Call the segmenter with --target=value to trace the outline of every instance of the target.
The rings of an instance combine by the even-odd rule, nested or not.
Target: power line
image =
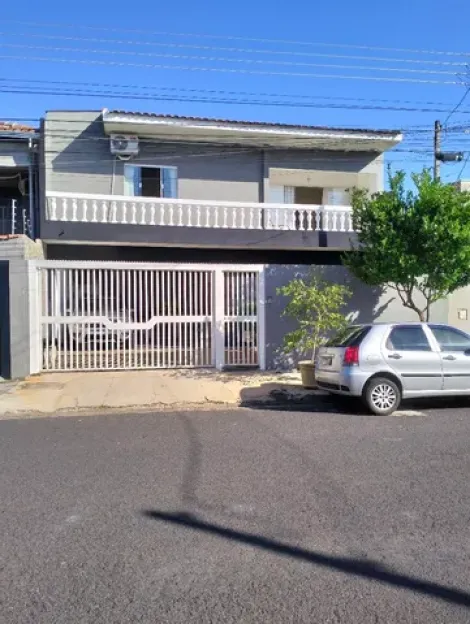
[[[27,37],[51,40],[88,42],[93,43],[109,43],[119,45],[127,45],[160,47],[176,49],[191,49],[213,51],[232,52],[246,54],[253,54],[306,57],[327,58],[350,60],[358,60],[380,62],[390,62],[444,66],[458,67],[467,68],[467,62],[439,61],[424,59],[394,58],[357,55],[337,54],[313,52],[305,52],[252,48],[227,47],[189,44],[185,43],[156,42],[137,40],[130,40],[99,38],[81,37],[74,36],[38,34],[34,33],[14,33],[8,32],[0,32],[0,35],[14,37]],[[107,52],[103,50],[98,50],[101,52]]]
[[[105,27],[93,25],[81,25],[64,23],[34,22],[19,20],[3,20],[3,23],[9,23],[20,24],[42,28],[46,27],[73,28],[75,32],[77,28],[91,30],[106,32],[122,32],[160,36],[181,37],[201,39],[227,40],[238,41],[248,41],[262,43],[268,43],[314,47],[332,47],[348,49],[374,50],[418,54],[470,57],[470,52],[457,52],[451,51],[388,47],[359,44],[320,42],[310,42],[294,40],[276,39],[253,37],[246,37],[230,35],[216,35],[204,33],[188,33],[161,31],[153,31],[137,29],[127,29],[111,27]]]
[[[407,83],[462,86],[462,81],[450,81],[407,78],[397,78],[378,76],[364,76],[337,74],[323,74],[299,72],[264,71],[232,68],[198,67],[193,66],[135,63],[99,60],[69,59],[46,57],[12,55],[0,55],[0,58],[25,61],[46,62],[103,66],[126,67],[135,67],[151,69],[159,69],[175,71],[194,71],[199,72],[241,74],[245,75],[298,77],[332,79],[373,81],[384,82]]]
[[[467,155],[460,171],[457,177],[457,181],[460,181],[464,172],[466,167],[470,160],[470,150],[467,154]]]
[[[335,96],[321,95],[315,95],[283,93],[242,91],[237,91],[217,89],[209,89],[159,86],[136,84],[132,84],[93,82],[54,80],[49,80],[17,78],[0,78],[0,83],[6,81],[11,82],[34,83],[82,86],[122,88],[123,89],[155,90],[172,92],[203,93],[219,95],[234,95],[238,97],[244,96],[292,98],[315,100],[354,101],[353,102],[407,104],[432,106],[442,106],[447,107],[450,103],[425,100],[410,100],[378,98],[365,98],[334,95]]]
[[[29,94],[65,96],[122,99],[127,100],[160,101],[240,105],[258,105],[275,107],[294,108],[359,110],[393,111],[398,112],[426,112],[433,113],[446,112],[446,109],[401,107],[343,104],[285,101],[230,99],[207,97],[187,97],[164,95],[157,93],[144,94],[124,92],[102,91],[96,91],[80,89],[71,89],[67,90],[59,89],[22,88],[20,87],[6,88],[2,86],[3,82],[0,82],[0,92],[14,94]],[[470,110],[463,110],[461,114],[470,115]]]
[[[7,43],[1,42],[0,47],[17,49],[40,50],[59,52],[78,52],[78,53],[127,56],[134,56],[152,58],[177,59],[175,60],[233,63],[243,63],[253,65],[273,65],[287,67],[311,67],[327,69],[349,69],[363,71],[395,72],[430,75],[444,75],[457,76],[456,72],[445,70],[436,70],[388,67],[353,65],[330,63],[311,63],[288,61],[283,61],[260,59],[250,59],[210,56],[158,53],[101,49],[92,49],[76,47],[42,46],[26,44]]]
[[[450,112],[445,120],[443,125],[446,126],[448,122],[455,112],[457,112],[461,105],[463,104],[467,97],[470,92],[470,86],[469,86],[462,97],[456,105]]]

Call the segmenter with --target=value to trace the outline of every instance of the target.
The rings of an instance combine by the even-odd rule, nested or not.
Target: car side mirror
[[[464,352],[464,355],[469,356],[470,356],[470,347],[468,350],[467,348]]]

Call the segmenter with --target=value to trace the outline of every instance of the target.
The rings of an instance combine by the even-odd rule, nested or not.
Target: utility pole
[[[440,166],[441,160],[439,157],[441,154],[441,124],[439,120],[436,120],[434,128],[434,180],[439,180],[440,176]]]
[[[445,152],[441,151],[441,133],[442,127],[440,121],[436,120],[434,128],[434,180],[439,182],[440,176],[440,167],[441,163],[461,162],[464,156],[463,152]]]

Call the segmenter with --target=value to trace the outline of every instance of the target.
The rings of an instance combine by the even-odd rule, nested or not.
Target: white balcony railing
[[[52,221],[151,226],[244,229],[252,230],[353,232],[351,208],[346,206],[229,202],[137,197],[50,192],[47,196],[46,211],[46,219]]]

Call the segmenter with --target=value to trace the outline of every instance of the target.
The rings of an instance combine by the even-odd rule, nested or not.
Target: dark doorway
[[[7,379],[11,377],[10,366],[10,334],[9,293],[9,265],[8,261],[0,261],[0,376]]]

